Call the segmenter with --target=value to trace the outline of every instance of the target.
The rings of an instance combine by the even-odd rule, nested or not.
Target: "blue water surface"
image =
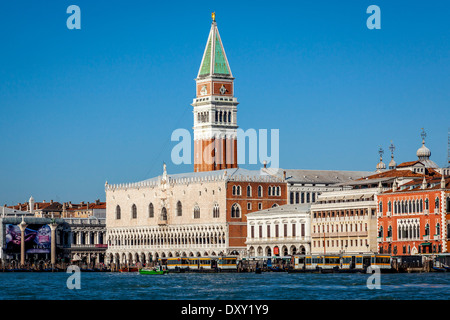
[[[448,300],[450,296],[450,273],[380,274],[380,289],[369,289],[367,285],[370,274],[332,274],[246,273],[231,273],[197,274],[192,273],[159,275],[141,275],[137,273],[106,273],[88,272],[80,274],[80,289],[68,289],[67,282],[71,274],[61,272],[55,273],[0,273],[1,290],[0,291],[0,300],[93,300],[248,300],[331,300],[371,300],[375,299],[388,300],[428,300]]]

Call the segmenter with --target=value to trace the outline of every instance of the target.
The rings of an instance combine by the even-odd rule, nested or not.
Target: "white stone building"
[[[275,256],[286,256],[294,254],[310,254],[310,234],[310,204],[295,204],[293,205],[285,205],[251,213],[247,215],[247,238],[246,242],[247,248],[247,256],[249,259],[256,258],[256,259],[269,258]]]

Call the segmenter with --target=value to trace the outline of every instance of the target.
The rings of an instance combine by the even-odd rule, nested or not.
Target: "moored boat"
[[[120,272],[135,272],[139,271],[139,269],[134,267],[129,267],[125,268],[119,269]]]
[[[158,266],[151,268],[145,268],[139,269],[139,273],[142,274],[167,274],[169,271],[165,268],[162,266],[158,265]]]

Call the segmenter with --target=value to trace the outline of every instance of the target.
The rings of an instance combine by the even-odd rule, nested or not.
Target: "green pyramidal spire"
[[[219,33],[216,22],[213,20],[206,47],[203,56],[198,75],[198,77],[205,77],[211,75],[218,75],[223,76],[232,77],[232,75],[221,39]]]

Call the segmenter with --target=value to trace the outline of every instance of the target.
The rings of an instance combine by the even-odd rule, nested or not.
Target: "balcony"
[[[383,241],[383,237],[377,237],[377,243],[382,243]]]
[[[430,240],[430,235],[423,235],[423,240]]]
[[[424,215],[428,215],[429,214],[429,210],[428,209],[424,209],[423,211]]]
[[[164,219],[160,218],[159,220],[158,218],[158,225],[162,226],[164,225],[168,225],[168,223],[166,219]]]
[[[433,240],[441,240],[441,236],[439,235],[434,235]]]
[[[387,217],[391,217],[392,215],[391,211],[387,211],[386,214]]]
[[[386,237],[386,242],[392,242],[392,237]]]

